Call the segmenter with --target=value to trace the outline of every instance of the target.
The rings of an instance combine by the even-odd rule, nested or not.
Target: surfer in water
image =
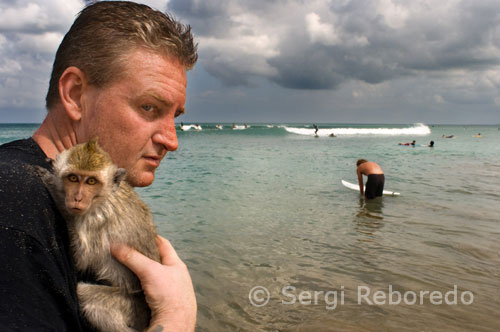
[[[384,187],[385,178],[384,173],[380,166],[377,163],[368,161],[364,159],[359,159],[356,164],[357,168],[357,173],[360,190],[360,194],[365,196],[368,199],[372,199],[379,196],[382,196]],[[367,176],[366,191],[363,187],[363,179],[362,175]]]
[[[318,136],[317,131],[318,133],[318,126],[315,124],[313,124],[313,126],[315,130],[314,135],[317,136]]]
[[[398,145],[406,146],[410,146],[415,147],[416,145],[416,141],[414,140],[410,143],[398,143]]]

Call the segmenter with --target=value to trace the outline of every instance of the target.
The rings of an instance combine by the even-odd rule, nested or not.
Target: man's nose
[[[153,143],[162,145],[167,151],[173,151],[177,150],[178,146],[178,142],[176,132],[175,123],[173,119],[166,119],[160,124],[158,129],[152,137]]]

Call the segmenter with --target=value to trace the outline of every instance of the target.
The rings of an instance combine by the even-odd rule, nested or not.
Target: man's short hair
[[[367,160],[363,159],[359,159],[358,161],[357,159],[356,166],[358,167],[362,164],[368,162]]]
[[[48,91],[46,98],[46,106],[49,110],[60,101],[59,90],[59,81],[62,74],[68,67],[75,66],[84,72],[90,84],[100,87],[120,78],[127,61],[126,54],[133,49],[142,48],[177,58],[186,70],[192,69],[197,60],[197,48],[193,41],[190,26],[182,24],[169,15],[153,9],[145,5],[127,1],[104,1],[93,3],[82,10],[59,46],[55,58]]]

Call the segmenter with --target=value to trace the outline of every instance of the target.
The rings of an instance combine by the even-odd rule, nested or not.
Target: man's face
[[[115,81],[102,88],[87,86],[83,94],[82,103],[82,118],[77,129],[77,138],[79,142],[87,141],[94,136],[98,136],[100,144],[118,166],[127,169],[127,181],[134,186],[148,186],[153,182],[155,170],[168,151],[176,151],[178,144],[174,121],[175,117],[184,112],[186,81],[186,76],[184,68],[177,60],[142,49],[138,49],[130,52],[126,59],[124,78]]]

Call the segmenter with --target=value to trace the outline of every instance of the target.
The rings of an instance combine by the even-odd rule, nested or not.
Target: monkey
[[[147,328],[150,318],[150,310],[146,302],[139,280],[130,270],[113,258],[110,252],[110,245],[114,243],[127,244],[153,260],[160,262],[160,256],[156,243],[157,232],[150,210],[126,181],[126,170],[115,165],[108,154],[98,145],[96,137],[86,143],[78,144],[58,154],[52,162],[52,172],[42,167],[37,167],[37,172],[67,223],[72,254],[75,266],[79,272],[93,275],[99,284],[77,282],[77,294],[82,314],[94,327],[103,332],[126,332],[141,331]]]

